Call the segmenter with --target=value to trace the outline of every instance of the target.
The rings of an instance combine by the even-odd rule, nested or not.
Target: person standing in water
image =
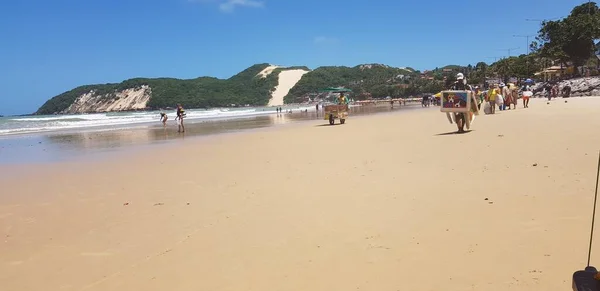
[[[185,116],[185,111],[182,106],[181,104],[177,104],[177,115],[176,119],[178,126],[178,132],[185,132],[184,124],[183,120]]]
[[[166,127],[166,123],[168,119],[168,117],[166,113],[162,112],[160,113],[161,117],[161,122],[162,122],[164,127]]]

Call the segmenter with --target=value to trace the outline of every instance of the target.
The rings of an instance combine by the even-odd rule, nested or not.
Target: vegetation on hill
[[[157,78],[153,79],[143,78],[130,79],[117,84],[88,85],[79,87],[54,97],[41,106],[35,114],[52,114],[62,112],[68,108],[80,95],[93,91],[97,95],[104,95],[104,98],[116,98],[115,93],[126,89],[137,88],[147,84],[153,91],[148,105],[149,109],[172,107],[179,103],[184,104],[189,108],[227,107],[233,104],[260,106],[266,105],[271,97],[272,92],[278,81],[278,74],[281,70],[296,69],[308,69],[304,67],[278,68],[264,78],[256,76],[270,64],[257,64],[225,80],[209,77],[203,77],[185,80],[169,78]]]
[[[504,58],[491,65],[491,72],[501,79],[506,80],[510,77],[524,78],[533,76],[533,74],[553,65],[559,65],[565,69],[571,65],[575,67],[587,66],[592,75],[598,74],[598,59],[595,55],[596,46],[594,41],[600,38],[600,10],[595,2],[589,2],[574,7],[568,16],[559,20],[551,21],[543,21],[535,41],[530,44],[531,53],[521,55],[517,57]],[[576,70],[573,75],[581,75],[580,71]]]
[[[304,75],[301,79],[290,91],[284,98],[285,103],[291,103],[302,102],[311,94],[317,93],[322,89],[328,87],[344,87],[353,90],[353,97],[357,99],[364,99],[368,97],[378,98],[387,96],[402,97],[413,95],[425,92],[432,92],[441,88],[438,82],[430,80],[421,80],[418,72],[410,68],[397,68],[379,64],[367,64],[353,67],[337,66],[330,66],[320,67]]]

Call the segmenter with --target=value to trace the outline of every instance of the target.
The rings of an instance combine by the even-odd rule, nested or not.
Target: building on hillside
[[[575,69],[576,68],[571,65],[567,67],[562,66],[558,65],[554,65],[543,70],[535,73],[535,76],[541,77],[544,81],[560,79],[565,76],[572,75],[575,73]]]

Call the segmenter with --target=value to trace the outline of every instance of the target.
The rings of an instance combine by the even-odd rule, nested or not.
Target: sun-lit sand
[[[528,108],[477,117],[470,134],[445,134],[457,130],[437,108],[350,118],[345,125],[326,126],[323,119],[265,130],[186,141],[141,150],[127,157],[109,157],[101,161],[60,163],[35,167],[9,166],[0,167],[0,289],[10,291],[39,290],[224,290],[230,291],[269,290],[329,291],[338,290],[570,290],[572,272],[585,266],[600,136],[600,98],[570,98],[566,104],[561,99],[548,103],[534,99]],[[592,263],[600,265],[600,248],[595,248]]]
[[[284,98],[289,92],[291,88],[295,86],[297,82],[301,79],[304,74],[308,73],[308,71],[299,69],[297,70],[286,70],[279,73],[278,80],[278,85],[276,86],[268,105],[273,106],[284,105]]]

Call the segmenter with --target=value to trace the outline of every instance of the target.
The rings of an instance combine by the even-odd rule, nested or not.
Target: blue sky
[[[408,66],[422,70],[450,64],[474,64],[479,61],[492,62],[494,57],[506,56],[509,48],[518,48],[512,54],[525,53],[526,40],[512,35],[536,34],[540,24],[524,19],[545,19],[566,16],[574,6],[588,1],[582,0],[506,0],[502,1],[472,0],[453,1],[439,0],[422,1],[400,0],[194,0],[4,0],[0,2],[0,115],[32,113],[49,98],[80,85],[115,82],[134,77],[166,77],[189,78],[208,76],[227,78],[255,63],[269,63],[281,65],[305,65],[312,68],[324,65],[355,65],[365,63],[382,63],[394,66]]]

